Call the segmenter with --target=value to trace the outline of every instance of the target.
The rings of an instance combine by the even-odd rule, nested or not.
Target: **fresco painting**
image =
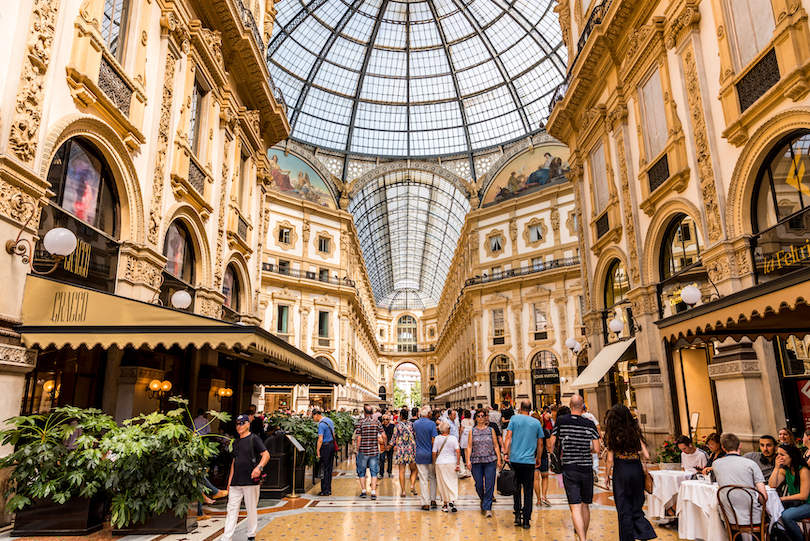
[[[533,153],[527,151],[513,159],[500,171],[491,184],[484,198],[483,205],[495,203],[536,191],[548,185],[567,181],[566,175],[570,169],[568,161],[569,151],[567,147],[557,144],[550,144],[536,147]]]
[[[321,176],[311,167],[302,160],[292,155],[285,156],[283,151],[275,149],[270,149],[267,154],[270,162],[271,188],[286,195],[296,197],[332,209],[338,208],[329,190]]]

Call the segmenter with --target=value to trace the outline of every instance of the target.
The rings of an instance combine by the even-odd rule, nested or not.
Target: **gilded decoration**
[[[34,0],[27,42],[27,58],[23,61],[23,65],[9,137],[9,145],[13,153],[25,163],[32,163],[37,149],[37,140],[41,119],[44,94],[45,75],[51,59],[51,48],[55,32],[55,24],[60,4],[60,0]]]
[[[572,51],[574,46],[571,39],[571,21],[569,0],[556,0],[556,4],[553,9],[559,16],[559,22],[561,30],[563,42],[567,51]],[[568,54],[568,64],[569,68],[574,59],[574,55]]]
[[[173,99],[176,59],[173,53],[167,52],[159,126],[157,133],[156,156],[152,192],[152,198],[147,236],[149,241],[153,246],[157,246],[159,231],[161,227],[162,201],[166,171],[166,163],[169,144],[171,113]]]
[[[544,220],[535,217],[526,223],[522,235],[528,247],[535,248],[539,246],[545,242],[548,229]],[[541,235],[539,239],[535,241],[531,241],[531,228],[534,226],[540,226],[541,230]],[[559,226],[559,213],[555,208],[552,212],[556,212],[557,218],[556,226],[554,230],[558,230]]]
[[[670,21],[665,31],[665,45],[668,49],[672,49],[679,45],[692,29],[697,29],[701,16],[698,10],[699,1],[690,0],[686,4],[684,8],[677,17]],[[721,26],[719,31],[723,31]]]
[[[518,301],[511,304],[510,306],[513,316],[516,336],[519,337],[517,341],[517,348],[518,368],[520,369],[524,368],[523,347],[522,333],[521,324],[522,309],[523,305],[520,301]]]
[[[699,83],[699,77],[695,60],[693,47],[691,44],[683,55],[684,71],[688,101],[691,112],[698,166],[698,173],[700,180],[701,195],[703,200],[708,233],[709,245],[713,244],[721,239],[723,235],[718,200],[710,151],[708,135]]]
[[[226,135],[224,143],[222,171],[220,183],[220,192],[218,212],[217,233],[216,263],[215,270],[215,279],[214,284],[215,288],[220,289],[222,285],[223,275],[222,265],[223,259],[224,243],[223,238],[225,231],[225,211],[227,196],[227,182],[229,170],[229,151],[231,142],[230,138]]]

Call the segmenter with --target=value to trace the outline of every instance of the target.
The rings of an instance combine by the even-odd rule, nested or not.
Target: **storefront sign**
[[[83,240],[78,239],[77,246],[73,253],[66,257],[63,262],[63,268],[67,271],[82,277],[86,278],[90,267],[91,255],[91,245]]]
[[[764,257],[764,274],[790,266],[810,258],[810,239],[808,239],[805,245],[799,247],[791,246],[789,251],[780,250],[769,257],[767,256]]]
[[[681,293],[683,289],[689,285],[700,288],[696,282],[672,291],[669,298],[669,303],[671,306],[675,306],[683,302],[681,297]]]
[[[62,323],[85,322],[87,314],[89,301],[89,292],[79,291],[58,291],[54,293],[53,308],[51,320],[56,323]]]
[[[810,380],[798,380],[796,382],[802,418],[805,429],[810,429]]]

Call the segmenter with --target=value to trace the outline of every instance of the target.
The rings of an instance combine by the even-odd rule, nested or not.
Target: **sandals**
[[[402,491],[404,492],[401,492],[400,497],[405,497],[407,496],[406,492]]]

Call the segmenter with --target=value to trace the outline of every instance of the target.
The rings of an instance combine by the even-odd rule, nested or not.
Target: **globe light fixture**
[[[578,341],[573,350],[573,351],[575,354],[579,354],[582,350],[582,346]]]
[[[612,332],[616,334],[620,334],[624,328],[624,322],[618,317],[616,317],[609,322],[609,328]]]
[[[61,261],[75,251],[78,241],[75,234],[68,229],[60,227],[52,229],[46,233],[43,239],[43,244],[46,250],[54,256],[53,265],[48,271],[39,271],[33,267],[33,245],[29,239],[21,238],[24,231],[36,214],[36,206],[33,202],[24,200],[22,195],[18,195],[10,201],[11,210],[22,212],[24,207],[29,207],[30,214],[18,232],[16,239],[6,241],[6,250],[8,254],[20,256],[24,264],[28,264],[32,273],[46,275],[55,271]]]
[[[700,290],[696,286],[692,285],[688,285],[681,290],[681,298],[683,302],[690,306],[696,305],[701,299],[702,295]]]
[[[46,393],[50,393],[54,390],[55,386],[55,381],[53,380],[47,380],[43,385],[43,391]]]
[[[160,399],[166,394],[171,391],[172,387],[172,383],[167,380],[162,381],[155,379],[150,382],[146,389],[148,398],[151,399]]]
[[[191,295],[185,290],[178,290],[173,294],[171,298],[171,302],[172,306],[178,309],[184,310],[188,308],[191,304],[192,300]]]
[[[560,377],[560,382],[561,384],[565,384],[567,381],[567,379],[563,376]]]
[[[565,346],[570,349],[574,349],[578,343],[576,339],[572,337],[569,337],[565,342]]]
[[[514,381],[514,385],[517,386],[520,384],[520,380],[516,379]]]
[[[73,232],[66,228],[58,227],[47,232],[43,239],[43,244],[48,252],[56,256],[65,257],[69,255],[76,249],[78,241],[76,236]]]

